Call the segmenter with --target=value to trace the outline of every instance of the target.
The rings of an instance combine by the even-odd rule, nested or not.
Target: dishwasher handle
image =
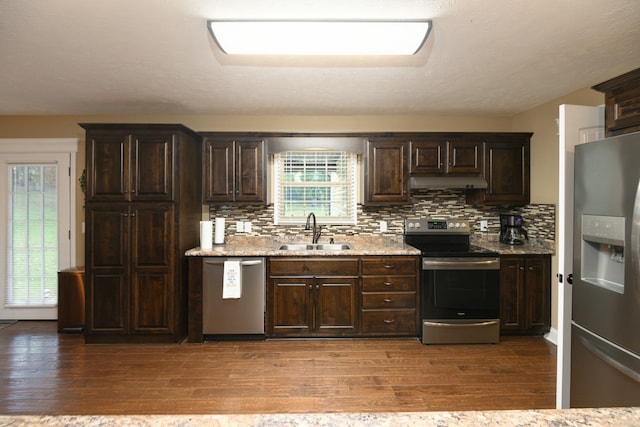
[[[241,261],[240,264],[242,266],[251,266],[258,265],[262,264],[263,260],[261,259],[257,259],[255,260],[251,260]],[[204,264],[213,265],[223,265],[225,261],[224,260],[220,260],[212,261],[208,260],[204,262],[206,263]]]

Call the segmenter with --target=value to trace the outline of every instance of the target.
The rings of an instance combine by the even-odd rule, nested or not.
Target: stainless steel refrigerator
[[[570,407],[640,406],[640,142],[640,132],[578,145],[575,149],[575,169],[572,310]]]

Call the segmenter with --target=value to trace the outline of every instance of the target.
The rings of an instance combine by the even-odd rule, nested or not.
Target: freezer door
[[[640,190],[639,185],[640,133],[635,133],[576,146],[575,159],[574,246],[572,304],[572,320],[577,324],[635,354],[640,354],[640,266],[639,254],[640,234]]]
[[[603,407],[626,406],[640,406],[640,357],[629,352],[574,324],[572,328],[571,373],[571,386],[570,407]]]

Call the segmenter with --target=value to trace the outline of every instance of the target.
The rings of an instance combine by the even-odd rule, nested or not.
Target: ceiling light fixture
[[[431,20],[208,20],[208,28],[215,42],[224,53],[236,55],[412,55],[418,52],[425,42],[431,29]]]

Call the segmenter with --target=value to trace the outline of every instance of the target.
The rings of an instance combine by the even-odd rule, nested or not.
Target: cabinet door
[[[544,333],[549,330],[551,318],[550,295],[550,262],[548,257],[527,257],[525,267],[525,285],[526,329],[532,333]]]
[[[367,168],[365,192],[365,203],[376,204],[384,204],[409,203],[408,179],[409,177],[408,158],[409,142],[387,140],[385,141],[368,141],[368,156],[366,164]]]
[[[446,141],[424,141],[420,140],[411,142],[411,160],[410,173],[420,175],[443,175],[446,171],[445,159],[446,155]]]
[[[639,68],[594,86],[592,88],[598,91],[605,93],[605,136],[607,137],[640,131],[640,68]]]
[[[528,204],[530,200],[530,145],[528,137],[514,137],[510,140],[504,141],[486,141],[484,148],[484,175],[489,187],[485,190],[473,190],[467,191],[467,203],[474,204],[491,204],[524,205]]]
[[[327,336],[335,336],[339,335],[352,334],[357,331],[356,318],[357,320],[356,299],[356,279],[342,278],[315,278],[314,290],[316,294],[314,310],[314,320],[313,329],[318,335]]]
[[[87,176],[87,201],[171,200],[173,196],[173,133],[153,133],[132,135],[123,131],[88,132],[88,146],[87,159],[90,176]]]
[[[204,181],[203,186],[203,198],[204,202],[232,202],[234,199],[234,141],[221,141],[205,140],[203,146],[204,151],[203,160]]]
[[[482,143],[470,141],[449,141],[447,144],[447,161],[446,174],[473,175],[482,175]]]
[[[174,289],[174,274],[173,267],[175,254],[173,233],[174,227],[174,208],[172,204],[134,204],[131,212],[132,236],[131,243],[132,247],[131,300],[132,333],[172,333],[174,325],[173,319]]]
[[[264,163],[264,143],[261,139],[254,141],[240,141],[236,142],[236,153],[235,158],[236,170],[235,201],[240,202],[265,202],[264,182],[267,178],[263,175],[265,170]]]
[[[132,162],[132,174],[130,186],[131,200],[169,201],[173,199],[173,172],[174,138],[172,133],[156,133],[135,134],[132,138],[133,146],[131,150]]]
[[[524,259],[519,257],[501,257],[500,276],[500,312],[501,330],[504,332],[515,332],[523,329],[525,321],[524,306],[524,275],[525,271],[524,266]]]
[[[87,188],[86,193],[87,201],[124,201],[129,199],[129,183],[130,135],[122,132],[87,132]]]
[[[129,287],[128,283],[129,271],[129,210],[127,204],[102,204],[95,206],[87,206],[86,211],[87,232],[86,239],[86,320],[85,334],[90,335],[97,333],[114,333],[127,334],[129,329]]]
[[[310,278],[278,278],[270,280],[270,304],[271,318],[270,327],[272,336],[309,336],[312,330],[314,309],[313,294],[313,285]]]

